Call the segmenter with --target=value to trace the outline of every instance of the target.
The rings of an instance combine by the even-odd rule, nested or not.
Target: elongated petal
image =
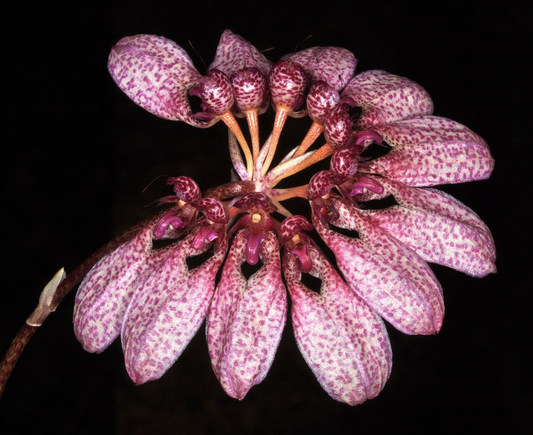
[[[272,64],[272,63],[258,50],[251,44],[240,36],[235,34],[229,30],[225,30],[222,35],[218,45],[214,60],[209,67],[209,70],[217,69],[225,73],[228,78],[231,78],[232,76],[245,68],[250,68],[255,67],[267,78]]]
[[[135,291],[145,278],[146,274],[168,255],[167,251],[152,251],[152,225],[143,229],[135,238],[104,257],[91,269],[81,284],[77,293],[74,310],[74,327],[76,336],[86,351],[100,353],[111,344],[119,334],[126,309]]]
[[[431,262],[447,266],[476,277],[482,277],[490,273],[495,273],[495,248],[493,239],[489,230],[474,212],[452,197],[436,190],[413,188],[388,180],[383,183],[395,196],[400,205],[381,210],[369,210],[365,212],[376,222],[393,236],[412,249],[425,260]]]
[[[326,82],[329,86],[338,91],[344,88],[353,76],[357,64],[357,60],[351,52],[343,48],[337,47],[312,47],[284,57],[301,65],[305,70],[311,84],[320,80]]]
[[[111,51],[108,62],[108,69],[115,82],[134,102],[155,115],[171,120],[182,121],[197,127],[208,127],[216,122],[218,117],[205,122],[192,117],[192,113],[188,98],[188,92],[190,88],[199,86],[202,77],[193,65],[191,60],[183,48],[172,41],[163,37],[152,35],[138,35],[121,39]]]
[[[122,331],[122,341],[127,371],[134,382],[139,384],[160,378],[178,358],[199,329],[205,318],[214,291],[216,275],[226,253],[227,243],[223,242],[211,257],[200,266],[190,271],[186,262],[187,258],[202,253],[205,249],[196,250],[192,245],[196,231],[186,237],[172,252],[163,264],[149,276],[132,300],[125,316]]]
[[[352,290],[363,298],[364,301],[397,329],[408,334],[433,334],[438,331],[438,327],[435,323],[435,313],[428,299],[417,290],[415,285],[396,267],[392,267],[388,259],[382,256],[360,239],[351,238],[333,231],[327,227],[313,213],[313,224],[321,237],[336,256],[337,264],[344,277]]]
[[[328,394],[336,400],[355,405],[377,396],[384,386],[390,374],[392,363],[392,353],[386,329],[380,317],[360,298],[352,292],[323,254],[310,244],[309,251],[313,265],[310,273],[322,280],[320,294],[311,291],[300,282],[301,277],[297,257],[289,254],[285,256],[285,275],[292,301],[292,316],[295,335],[299,349],[321,385]]]
[[[260,383],[265,377],[269,370],[279,343],[286,318],[287,301],[286,290],[281,278],[281,267],[279,253],[279,242],[271,231],[261,245],[259,253],[263,266],[247,280],[241,272],[241,265],[246,259],[247,238],[244,231],[239,231],[234,240],[223,269],[221,280],[217,287],[208,315],[207,332],[208,346],[213,368],[216,375],[225,391],[234,398],[242,399],[253,385]]]
[[[463,125],[447,119],[433,116],[424,116],[373,127],[393,148],[388,154],[373,161],[372,166],[374,171],[392,179],[397,180],[412,186],[431,186],[440,184],[459,183],[489,178],[494,167],[494,161],[484,140]]]
[[[361,116],[356,126],[359,130],[370,128],[376,125],[389,123],[400,120],[422,115],[431,115],[433,111],[433,103],[428,93],[418,84],[406,78],[398,76],[379,70],[370,70],[362,73],[353,78],[349,83],[340,97],[350,97],[362,110]]]
[[[333,224],[342,228],[357,231],[361,240],[372,249],[375,253],[388,261],[391,268],[397,271],[410,282],[410,286],[413,290],[415,297],[428,303],[433,308],[433,324],[436,331],[440,330],[444,315],[444,304],[441,286],[428,264],[412,250],[384,231],[374,222],[352,205],[347,205],[340,201],[335,201],[335,207],[339,214],[339,218]]]

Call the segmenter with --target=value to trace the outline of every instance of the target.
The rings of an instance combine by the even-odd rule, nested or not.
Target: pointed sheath
[[[247,239],[245,231],[241,230],[236,235],[223,268],[221,280],[217,287],[208,315],[207,330],[208,347],[214,371],[225,391],[234,398],[243,399],[251,387],[261,382],[268,373],[277,349],[286,320],[287,301],[286,290],[281,277],[281,268],[279,252],[279,243],[273,232],[269,232],[267,237],[260,246],[259,253],[263,266],[247,280],[241,272],[241,264],[246,261]]]
[[[316,247],[309,245],[309,252],[313,266],[310,273],[322,280],[320,294],[311,291],[301,283],[301,274],[297,257],[291,254],[286,254],[284,268],[286,280],[292,301],[292,318],[296,340],[301,353],[323,388],[334,399],[352,405],[356,405],[377,396],[384,386],[390,374],[392,366],[392,353],[386,329],[381,319],[362,299],[352,292],[323,254]]]
[[[192,244],[196,235],[201,228],[199,226],[174,248],[164,263],[157,269],[153,271],[133,298],[125,315],[122,331],[122,342],[127,370],[134,383],[139,384],[160,378],[178,358],[199,329],[205,318],[214,291],[216,274],[224,258],[227,248],[227,241],[223,241],[216,249],[212,257],[193,270],[189,270],[186,259],[204,252],[211,246],[208,242],[200,249],[195,249]]]

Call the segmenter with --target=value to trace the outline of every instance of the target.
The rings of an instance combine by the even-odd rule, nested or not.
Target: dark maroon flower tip
[[[270,71],[269,84],[272,100],[276,108],[284,107],[291,110],[297,109],[302,103],[306,85],[306,75],[304,69],[296,63],[288,60],[281,60],[274,65]]]
[[[323,170],[315,174],[311,179],[308,186],[308,197],[310,201],[320,198],[328,194],[335,185],[334,181],[336,176],[332,172]]]
[[[227,211],[223,204],[218,200],[214,198],[206,197],[208,198],[203,198],[196,202],[194,205],[199,211],[203,213],[206,218],[213,222],[220,224],[225,224],[229,221],[229,216]]]
[[[327,114],[337,106],[341,100],[338,92],[323,81],[316,81],[311,87],[307,96],[307,108],[309,116],[313,121],[323,125]]]
[[[175,193],[176,193],[177,197],[188,203],[193,203],[201,198],[201,191],[199,187],[194,180],[189,177],[183,176],[178,177],[172,177],[167,179],[167,184],[173,184]]]
[[[201,79],[199,94],[206,111],[218,116],[222,115],[233,107],[234,99],[233,90],[230,82],[224,73],[216,69],[212,69],[207,75]]]
[[[274,213],[277,209],[272,203],[269,197],[261,192],[253,192],[248,194],[247,194],[234,203],[234,206],[239,208],[248,212],[253,212],[257,210],[262,210],[266,213]]]
[[[285,242],[291,239],[298,233],[302,231],[310,231],[314,229],[314,226],[304,217],[300,215],[294,215],[282,221],[281,228],[281,233]]]

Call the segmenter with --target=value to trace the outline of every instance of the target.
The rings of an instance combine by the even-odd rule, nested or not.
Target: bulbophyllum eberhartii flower
[[[205,128],[222,119],[229,129],[229,152],[237,178],[201,193],[197,183],[185,176],[168,179],[176,194],[160,200],[171,207],[157,215],[129,241],[101,259],[87,275],[78,290],[74,314],[75,333],[86,350],[99,353],[121,334],[127,371],[137,385],[161,377],[178,358],[206,318],[207,345],[215,374],[228,395],[240,399],[268,374],[286,322],[288,293],[292,301],[292,321],[299,350],[324,389],[333,399],[355,405],[380,394],[392,369],[392,351],[383,319],[405,334],[435,334],[441,330],[444,314],[443,290],[427,262],[444,265],[479,278],[495,271],[495,246],[489,230],[473,211],[455,199],[431,187],[440,184],[464,182],[489,178],[494,162],[483,139],[459,123],[433,115],[433,103],[425,90],[415,82],[377,69],[353,75],[357,61],[351,52],[338,47],[314,47],[286,56],[274,65],[248,42],[228,30],[223,33],[214,60],[203,77],[182,48],[168,39],[148,34],[124,38],[110,51],[109,72],[122,90],[139,105],[158,116]],[[287,116],[302,118],[308,114],[312,123],[307,136],[271,168]],[[280,181],[330,157],[330,168],[311,175],[309,184],[279,189]],[[271,135],[261,147],[257,117],[271,104],[276,112]],[[293,215],[282,203],[291,197],[310,203],[310,216]],[[251,149],[235,117],[246,117],[250,132]],[[201,254],[209,256],[197,268],[189,268],[187,259]],[[193,114],[188,97],[200,97],[202,111]],[[334,254],[331,258],[318,247],[316,233]],[[307,274],[320,282],[318,290],[306,287]],[[255,272],[247,277],[241,269],[244,263],[255,265]],[[171,244],[155,250],[153,240],[169,239]],[[323,133],[326,141],[322,146],[312,147]],[[371,155],[376,146],[383,151],[377,158]]]

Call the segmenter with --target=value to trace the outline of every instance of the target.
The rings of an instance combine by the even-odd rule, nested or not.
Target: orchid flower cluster
[[[357,60],[350,51],[336,47],[313,47],[287,55],[274,64],[243,38],[226,29],[205,77],[198,72],[184,49],[166,38],[146,34],[121,39],[111,51],[108,67],[115,82],[134,102],[157,116],[207,129],[221,119],[229,128],[229,150],[234,169],[232,181],[202,192],[195,181],[185,175],[168,179],[175,193],[159,202],[171,206],[158,214],[129,241],[102,258],[88,273],[77,292],[74,314],[75,333],[87,352],[101,352],[120,335],[128,373],[137,385],[160,378],[178,358],[205,320],[208,349],[215,375],[228,395],[242,400],[251,387],[263,381],[271,366],[287,319],[288,293],[292,301],[291,314],[297,346],[324,390],[333,398],[354,406],[377,396],[384,387],[392,368],[392,350],[383,319],[405,334],[435,334],[440,330],[444,313],[443,290],[427,262],[442,264],[478,278],[495,272],[495,246],[489,229],[474,212],[452,197],[429,186],[488,179],[495,164],[484,140],[463,125],[434,115],[432,99],[422,87],[413,81],[377,69],[354,75]],[[286,117],[300,118],[308,115],[312,124],[302,142],[272,166]],[[277,187],[282,180],[329,157],[329,169],[316,172],[307,184],[290,188]],[[271,105],[276,112],[273,130],[264,144],[260,145],[258,119]],[[290,198],[299,198],[310,203],[310,218],[293,214],[281,203]],[[306,274],[321,280],[319,292],[303,283]],[[189,267],[187,259],[204,253],[207,259],[196,268]],[[251,146],[239,126],[238,118],[246,118]],[[373,159],[366,151],[378,145],[387,152]],[[332,252],[326,253],[312,237],[314,230]],[[257,271],[246,278],[242,264],[256,265]],[[201,110],[195,113],[191,107],[192,96],[201,99]],[[171,243],[155,250],[153,240],[168,239]],[[376,208],[372,204],[389,197],[388,207]],[[325,145],[312,147],[323,134]]]

